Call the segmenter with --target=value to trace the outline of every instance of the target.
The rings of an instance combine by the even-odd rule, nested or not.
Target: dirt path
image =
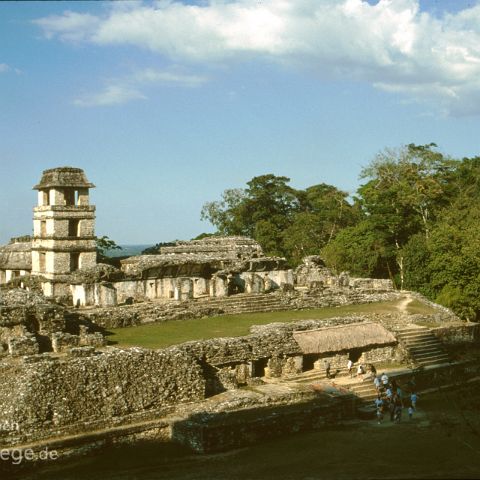
[[[396,306],[396,307],[401,315],[408,315],[408,310],[407,308],[410,303],[414,300],[412,296],[408,293],[405,297],[400,300]]]

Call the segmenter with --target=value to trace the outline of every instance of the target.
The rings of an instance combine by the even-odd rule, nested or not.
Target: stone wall
[[[2,292],[0,299],[0,353],[7,350],[5,347],[8,345],[8,350],[12,354],[18,354],[37,353],[39,346],[36,341],[47,341],[51,332],[64,330],[66,326],[64,315],[64,307],[47,301],[43,295],[34,292],[30,292],[20,289],[10,289]],[[27,339],[33,334],[38,338],[33,342]]]
[[[199,400],[205,397],[205,381],[201,367],[196,360],[182,349],[171,348],[159,351],[152,351],[140,349],[114,350],[81,358],[70,357],[54,358],[46,356],[26,357],[24,361],[5,360],[0,363],[0,424],[19,424],[19,432],[0,432],[0,438],[12,436],[21,437],[24,441],[41,436],[56,435],[64,429],[69,431],[82,430],[87,423],[91,429],[96,423],[107,420],[109,424],[128,415],[143,413],[179,403]]]
[[[13,289],[5,291],[0,300],[0,356],[7,353],[14,356],[30,355],[46,352],[67,352],[69,348],[79,346],[88,346],[99,347],[105,345],[105,337],[99,332],[90,332],[88,322],[81,323],[77,318],[65,318],[65,307],[48,300],[41,294],[20,289]]]
[[[65,428],[70,432],[88,423],[90,427],[101,421],[114,422],[132,414],[143,414],[179,403],[193,401],[249,383],[251,377],[267,375],[273,377],[286,376],[301,372],[303,367],[301,348],[292,336],[294,331],[359,322],[361,317],[314,320],[255,327],[249,336],[186,342],[178,346],[154,351],[135,348],[123,350],[110,348],[97,354],[89,347],[75,348],[86,344],[87,333],[79,336],[57,333],[52,336],[55,352],[66,354],[59,357],[47,355],[25,356],[22,361],[10,358],[0,362],[0,422],[15,422],[21,425],[22,435],[52,434]],[[381,357],[381,349],[376,349],[375,358],[386,360],[393,350],[384,348],[384,358]]]
[[[177,241],[174,246],[163,247],[159,250],[163,254],[174,254],[178,255],[195,253],[215,258],[222,258],[236,260],[246,258],[259,257],[263,256],[263,252],[261,246],[254,240],[250,238],[238,236],[224,237],[217,237],[207,237],[199,240],[185,241]]]
[[[0,364],[0,424],[19,424],[19,431],[0,433],[0,440],[11,444],[56,436],[127,424],[133,419],[156,418],[166,409],[182,403],[194,402],[226,390],[236,389],[241,385],[255,384],[257,376],[287,377],[315,367],[323,368],[323,359],[330,359],[333,374],[337,368],[344,370],[350,353],[355,350],[359,361],[366,363],[386,362],[399,357],[402,353],[400,348],[394,345],[374,345],[342,351],[325,351],[321,354],[307,357],[293,337],[293,332],[363,322],[364,316],[347,317],[253,326],[248,336],[187,342],[178,346],[155,351],[136,348],[122,350],[110,348],[102,352],[95,352],[88,346],[86,329],[82,327],[79,337],[62,334],[53,334],[55,349],[61,356],[43,355],[26,356],[22,359],[7,356]]]
[[[293,270],[288,269],[257,272],[245,272],[233,274],[214,274],[211,279],[198,276],[150,278],[142,279],[126,279],[109,282],[89,283],[80,283],[71,285],[71,291],[73,298],[73,304],[77,306],[115,306],[123,303],[130,299],[138,302],[148,300],[162,299],[167,300],[186,300],[205,296],[220,297],[229,295],[229,284],[236,287],[237,291],[249,293],[262,293],[277,289],[286,284],[293,285]]]
[[[442,343],[449,345],[455,345],[469,343],[476,343],[480,342],[480,323],[467,323],[463,325],[448,326],[442,327],[431,328],[432,333],[436,335]]]

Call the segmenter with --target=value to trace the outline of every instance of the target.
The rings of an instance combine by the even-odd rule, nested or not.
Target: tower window
[[[45,220],[41,220],[43,221],[40,221],[40,235],[42,238],[46,237],[47,233],[46,225],[46,221]]]
[[[46,253],[42,252],[40,252],[39,255],[39,271],[43,273],[44,272],[46,271]]]
[[[69,189],[65,189],[64,192],[65,205],[75,205],[75,190],[70,188]]]
[[[70,254],[70,270],[71,272],[75,271],[79,269],[80,259],[80,253],[78,252],[74,252]]]
[[[78,237],[80,232],[80,221],[77,219],[71,219],[69,220],[68,229],[68,236],[73,237]]]
[[[43,206],[48,206],[49,204],[49,194],[47,190],[41,190],[40,193],[40,205]]]

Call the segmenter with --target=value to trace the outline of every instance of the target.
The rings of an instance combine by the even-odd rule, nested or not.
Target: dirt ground
[[[128,447],[113,447],[100,453],[65,464],[58,463],[34,474],[17,477],[32,480],[143,480],[166,479],[204,480],[237,479],[241,480],[274,479],[310,480],[321,479],[435,479],[480,478],[480,385],[474,385],[455,391],[436,393],[424,397],[420,396],[417,411],[410,421],[405,410],[401,424],[393,424],[387,417],[379,426],[376,420],[350,422],[326,430],[289,436],[221,454],[209,455],[195,455],[181,447],[166,444],[146,443]]]

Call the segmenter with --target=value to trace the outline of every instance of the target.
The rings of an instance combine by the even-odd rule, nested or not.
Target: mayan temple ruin
[[[249,238],[212,236],[162,247],[154,254],[123,258],[119,267],[96,262],[95,207],[89,203],[89,190],[94,187],[80,168],[62,167],[45,170],[37,186],[39,204],[34,208],[33,237],[17,237],[0,249],[0,424],[21,423],[21,431],[0,431],[0,445],[11,449],[35,442],[38,448],[53,444],[62,453],[73,455],[117,441],[134,444],[142,437],[181,444],[198,453],[209,453],[236,448],[281,435],[312,430],[354,418],[372,419],[372,402],[377,394],[373,385],[347,373],[348,362],[386,369],[402,385],[414,380],[420,391],[460,378],[467,382],[480,374],[478,364],[463,354],[478,342],[480,335],[478,324],[460,321],[452,312],[412,292],[396,291],[389,279],[355,278],[344,272],[332,272],[318,255],[305,257],[300,265],[293,269],[284,258],[265,255],[259,243]],[[123,347],[108,341],[112,330],[165,322],[182,321],[226,315],[234,325],[237,313],[313,312],[303,319],[250,325],[248,333],[237,336],[184,341],[160,348]],[[351,307],[348,314],[317,317],[318,309]],[[388,312],[358,313],[354,307],[382,303]],[[416,303],[411,313],[407,306]]]

